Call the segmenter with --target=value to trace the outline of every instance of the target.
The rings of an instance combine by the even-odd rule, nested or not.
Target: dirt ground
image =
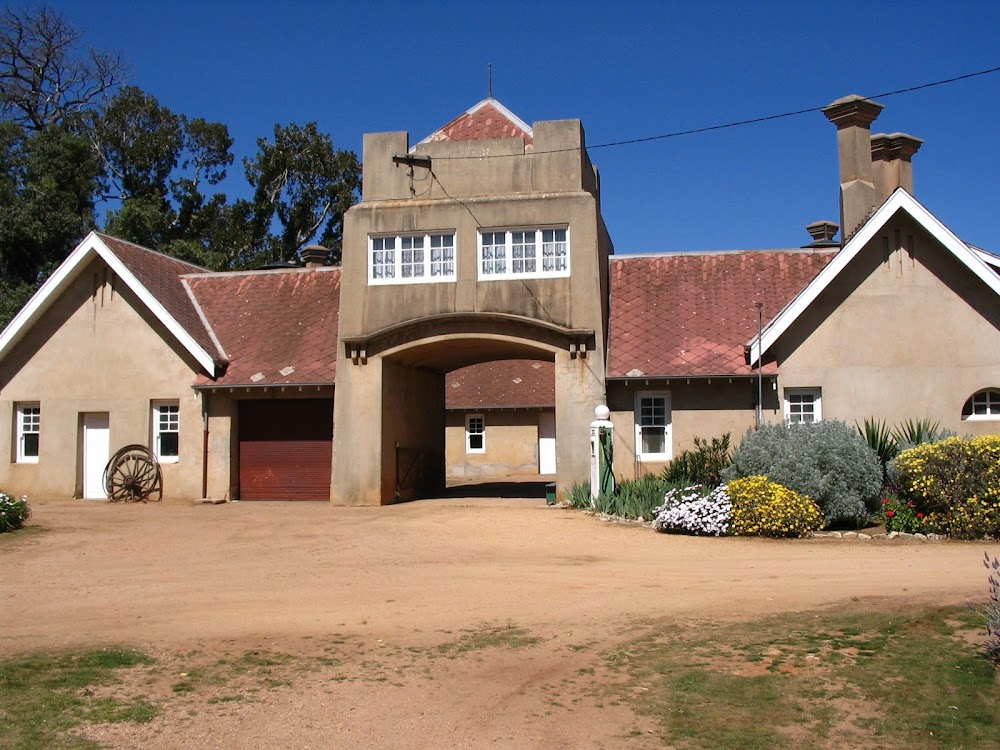
[[[163,712],[148,725],[118,724],[88,730],[89,735],[115,748],[603,748],[655,746],[651,728],[620,702],[602,699],[600,653],[646,628],[699,620],[742,619],[828,607],[860,599],[955,604],[985,600],[984,551],[1000,555],[998,544],[906,541],[713,539],[662,535],[528,499],[455,497],[380,508],[342,508],[323,503],[235,503],[199,506],[177,503],[120,505],[78,500],[34,500],[32,523],[41,531],[0,536],[0,655],[42,649],[120,644],[139,646],[159,659],[144,689],[166,695]],[[183,687],[197,673],[203,677],[222,656],[246,653],[287,655],[268,662],[264,689],[219,682],[205,693]],[[461,646],[506,629],[537,639],[518,648]]]

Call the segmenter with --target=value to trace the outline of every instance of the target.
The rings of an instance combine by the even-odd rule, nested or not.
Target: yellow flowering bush
[[[916,509],[927,514],[926,525],[939,532],[966,539],[1000,535],[1000,436],[991,435],[966,439],[953,437],[934,443],[925,443],[900,453],[891,466],[900,499],[914,504]]]
[[[730,533],[734,535],[785,538],[797,538],[804,537],[824,526],[824,517],[818,505],[809,498],[770,480],[765,476],[757,475],[734,480],[727,485],[727,491],[732,503]]]

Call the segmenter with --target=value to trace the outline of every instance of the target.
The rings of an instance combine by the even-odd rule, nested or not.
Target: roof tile
[[[554,374],[554,363],[546,361],[522,360],[503,360],[472,365],[450,372],[446,377],[446,409],[529,408],[552,408],[555,401]]]

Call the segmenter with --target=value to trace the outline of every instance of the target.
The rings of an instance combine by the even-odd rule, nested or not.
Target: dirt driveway
[[[338,646],[337,674],[315,669],[255,700],[168,711],[150,725],[111,728],[97,738],[116,747],[182,747],[611,748],[643,723],[623,706],[602,705],[599,697],[572,691],[574,677],[591,669],[597,653],[651,622],[754,617],[824,607],[862,597],[943,603],[981,602],[985,597],[984,550],[1000,555],[1000,545],[906,541],[710,539],[662,535],[634,526],[606,522],[537,500],[452,498],[380,508],[341,508],[322,503],[232,503],[213,507],[178,504],[116,505],[75,500],[36,501],[32,522],[45,531],[0,540],[0,654],[42,648],[129,644],[173,660],[256,648],[302,655]],[[510,625],[541,641],[530,648],[482,651],[473,658],[429,661],[406,671],[419,653],[448,653],[445,646],[468,634]]]

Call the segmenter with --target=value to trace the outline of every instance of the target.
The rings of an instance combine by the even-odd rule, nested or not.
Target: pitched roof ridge
[[[762,248],[740,249],[709,250],[667,251],[641,253],[622,253],[609,256],[610,261],[639,258],[701,257],[706,256],[775,253],[800,254],[808,255],[836,253],[840,248],[803,248]]]
[[[209,271],[181,275],[181,279],[212,278],[224,278],[244,276],[260,276],[284,274],[316,272],[342,272],[342,266],[324,266],[312,268],[301,267],[274,269],[250,269],[234,271]]]
[[[206,316],[193,290],[187,282],[187,277],[181,276],[181,282],[197,314],[215,347],[223,362],[228,362],[230,358],[226,352]]]
[[[204,267],[167,254],[140,244],[100,231],[95,230],[91,233],[104,240],[108,239],[125,244],[137,249],[163,258],[178,264],[182,264],[190,267],[198,272],[208,272],[211,270]]]

